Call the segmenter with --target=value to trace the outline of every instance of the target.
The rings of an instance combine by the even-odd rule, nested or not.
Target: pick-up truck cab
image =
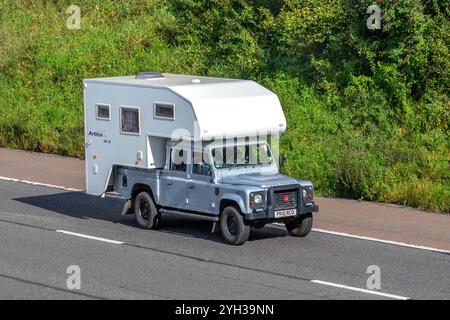
[[[235,141],[226,143],[219,141],[204,143],[171,143],[167,145],[167,158],[165,168],[156,170],[141,170],[133,168],[119,168],[114,185],[116,191],[129,200],[124,212],[134,213],[138,224],[142,227],[150,229],[157,228],[163,214],[179,214],[213,222],[213,232],[218,226],[226,242],[237,245],[245,242],[249,236],[251,227],[260,228],[271,222],[281,222],[285,224],[288,231],[293,236],[302,237],[307,235],[312,227],[313,213],[319,211],[313,196],[313,186],[311,182],[297,179],[281,174],[268,143],[264,141]]]

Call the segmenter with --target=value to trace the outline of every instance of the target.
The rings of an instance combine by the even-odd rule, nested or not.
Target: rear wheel
[[[137,224],[141,227],[145,229],[154,229],[158,226],[160,219],[160,215],[153,200],[149,194],[149,193],[144,191],[144,192],[139,193],[136,197],[134,201],[134,211],[136,218]]]
[[[250,225],[246,224],[243,217],[238,210],[234,206],[230,206],[225,208],[222,212],[220,220],[220,227],[221,233],[226,242],[230,244],[236,245],[240,245],[244,243],[248,240],[250,232]]]
[[[303,237],[307,236],[310,232],[312,228],[313,220],[312,214],[310,213],[303,216],[299,219],[295,221],[287,222],[285,223],[287,231],[288,231],[291,236],[299,237]]]

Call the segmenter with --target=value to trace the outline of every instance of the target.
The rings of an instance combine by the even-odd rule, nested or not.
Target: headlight
[[[313,194],[313,190],[312,186],[309,186],[302,189],[303,202],[304,201],[305,203],[309,203],[313,202],[314,198]]]
[[[264,197],[265,193],[263,192],[253,192],[251,193],[250,194],[249,201],[250,207],[260,207],[264,205]]]

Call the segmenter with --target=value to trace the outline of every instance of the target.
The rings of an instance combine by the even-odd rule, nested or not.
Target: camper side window
[[[110,113],[110,105],[104,104],[97,104],[96,107],[96,115],[97,119],[106,120],[111,120]]]
[[[121,110],[121,131],[124,133],[140,134],[139,119],[139,109],[137,108],[130,108],[122,107]]]
[[[187,152],[186,152],[182,149],[172,149],[171,156],[170,170],[180,171],[185,172],[186,170],[187,156]]]
[[[175,114],[174,105],[172,104],[159,103],[155,103],[154,106],[154,117],[156,118],[160,118],[165,119],[174,120],[175,116]]]

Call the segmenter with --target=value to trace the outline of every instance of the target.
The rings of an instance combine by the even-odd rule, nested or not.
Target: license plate
[[[290,210],[285,210],[275,211],[275,218],[282,218],[291,216],[295,216],[297,214],[296,209],[288,209]]]

